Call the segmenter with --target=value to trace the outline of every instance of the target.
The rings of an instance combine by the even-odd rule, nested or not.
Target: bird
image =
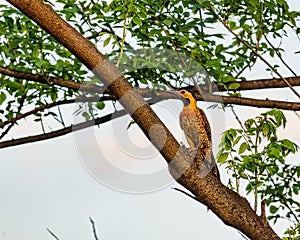
[[[184,89],[170,92],[180,98],[184,105],[179,118],[180,127],[181,127],[184,133],[188,143],[191,151],[197,151],[200,149],[204,157],[206,163],[213,174],[216,177],[220,180],[220,177],[218,169],[215,163],[214,157],[212,151],[212,137],[211,128],[208,120],[205,113],[202,109],[197,107],[197,102],[194,94]]]

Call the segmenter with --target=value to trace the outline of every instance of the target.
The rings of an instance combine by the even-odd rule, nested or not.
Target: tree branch
[[[224,85],[228,88],[231,83],[238,83],[241,85],[235,90],[240,91],[249,90],[268,89],[279,88],[283,88],[287,87],[285,83],[279,78],[275,78],[271,79],[263,79],[255,80],[243,81],[229,82]],[[300,76],[296,76],[298,77],[291,77],[285,79],[289,82],[290,86],[300,86]],[[225,87],[223,86],[213,84],[213,90],[216,91],[222,91],[220,92],[226,91]]]
[[[29,143],[47,140],[61,136],[87,128],[92,126],[99,125],[101,124],[112,120],[112,118],[117,118],[123,116],[127,114],[125,110],[121,110],[110,114],[108,114],[102,117],[92,120],[87,121],[82,123],[71,125],[67,127],[54,131],[47,133],[31,136],[15,139],[0,142],[0,149],[24,144]]]
[[[108,115],[78,124],[67,127],[59,130],[44,134],[40,134],[32,136],[0,142],[0,149],[23,144],[40,141],[46,140],[65,135],[70,133],[76,131],[87,128],[92,126],[101,124],[123,116],[128,113],[124,110],[120,110]],[[258,100],[236,97],[235,100],[236,100],[235,104],[238,104],[243,105],[243,102],[249,106],[260,107],[273,107],[291,109],[300,110],[300,103],[287,103],[278,101],[264,100]],[[224,97],[209,95],[204,97],[206,101],[225,103],[229,104],[234,97]],[[151,105],[170,97],[168,92],[162,92],[159,96],[149,100],[148,103]],[[203,96],[197,95],[195,96],[202,101],[203,101]],[[44,106],[39,107],[42,109]],[[174,98],[173,94],[171,97]],[[31,112],[36,111],[35,109]],[[228,102],[225,100],[230,100]],[[224,102],[221,101],[224,100]]]
[[[40,134],[32,136],[15,139],[0,142],[0,149],[29,143],[47,140],[58,137],[90,127],[100,125],[104,123],[108,122],[114,119],[127,115],[127,112],[124,110],[120,110],[113,113],[91,120],[81,123],[73,125],[54,131],[47,133]],[[154,104],[162,100],[163,99],[161,99],[157,97],[154,99],[152,99],[147,102],[150,105]],[[89,98],[88,98],[88,100],[94,100]]]
[[[49,85],[55,85],[72,89],[77,90],[92,92],[99,93],[103,93],[104,89],[99,86],[93,85],[89,85],[83,84],[79,82],[68,80],[62,79],[64,78],[49,77],[39,74],[34,74],[27,72],[15,70],[7,67],[0,66],[0,73],[7,76],[13,77],[19,79],[27,80]]]
[[[87,86],[82,83],[70,80],[66,80],[61,78],[50,77],[46,77],[42,75],[38,74],[34,74],[27,72],[15,70],[7,67],[0,66],[0,72],[1,74],[19,79],[23,79],[25,80],[32,81],[49,85],[55,85],[72,89],[85,91],[97,93],[103,93],[104,90],[105,89],[97,85],[91,85]],[[266,89],[279,88],[283,88],[287,87],[285,83],[279,78],[275,78],[271,79],[262,79],[245,81],[241,81],[229,82],[223,85],[218,84],[216,83],[212,83],[212,92],[222,92],[226,91],[231,83],[239,83],[240,86],[234,91],[238,91],[251,90]],[[300,75],[295,77],[290,77],[286,79],[291,86],[300,86]],[[201,89],[207,90],[209,88],[204,85],[200,85]],[[195,86],[190,86],[192,87],[187,87],[187,89],[193,88]]]
[[[296,111],[300,110],[300,103],[296,102],[290,102],[270,100],[261,100],[249,98],[236,97],[228,96],[217,96],[212,95],[209,97],[202,97],[195,91],[194,86],[186,87],[190,91],[194,91],[197,96],[197,100],[200,101],[218,102],[226,104],[233,104],[245,106],[249,106],[267,108],[276,108],[286,110],[291,110]],[[78,90],[88,91],[96,93],[108,93],[108,91],[99,86],[95,85],[91,85],[85,86],[81,83],[75,82],[70,80],[66,80],[59,78],[49,78],[49,81],[42,75],[28,73],[15,70],[0,66],[0,73],[13,77],[26,80],[38,82],[46,84],[54,84],[59,86],[73,89]],[[236,82],[240,84],[240,86],[237,90],[251,90],[273,88],[279,88],[286,87],[285,83],[280,79],[263,79],[259,80],[255,80]],[[154,93],[146,89],[137,89],[137,93],[138,92],[147,98],[152,98],[158,96],[162,98],[161,100],[169,98],[175,98],[164,91],[157,91]],[[292,77],[287,79],[292,86],[300,86],[300,76],[298,77]],[[212,91],[226,91],[224,86],[218,85],[213,84]],[[107,100],[115,100],[115,97],[109,95],[104,97]],[[208,87],[201,86],[204,92],[208,92]],[[226,85],[228,86],[232,83],[230,82]]]
[[[261,108],[276,108],[286,110],[291,110],[296,111],[300,110],[300,103],[298,102],[287,102],[275,100],[268,100],[270,99],[262,100],[249,98],[224,96],[220,97],[221,96],[211,95],[202,95],[201,98],[206,101],[209,102],[217,102],[227,104],[231,104],[245,106],[249,106]],[[198,95],[197,99],[201,97],[199,96]]]
[[[19,114],[15,117],[7,120],[8,121],[0,122],[0,128],[2,128],[6,126],[6,125],[10,123],[14,123],[21,119],[25,118],[29,116],[37,113],[42,111],[46,109],[49,109],[56,106],[65,104],[74,103],[74,100],[64,100],[56,102],[55,102],[43,105],[34,109],[23,114]]]
[[[198,101],[202,101],[220,103],[229,105],[233,104],[234,105],[246,106],[262,108],[276,108],[286,110],[291,110],[296,111],[300,110],[300,102],[288,102],[275,100],[271,100],[267,99],[263,100],[250,98],[239,97],[229,96],[223,96],[211,94],[205,94],[205,93],[200,95],[198,91],[197,90],[196,92],[194,88],[191,88],[190,91],[193,92],[196,97],[197,102]],[[155,94],[163,100],[164,99],[176,99],[176,97],[164,91],[157,91]],[[143,92],[143,96],[151,97],[150,96],[152,93],[147,94]]]

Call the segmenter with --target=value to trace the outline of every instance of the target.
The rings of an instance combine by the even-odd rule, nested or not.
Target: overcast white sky
[[[93,128],[52,140],[4,149],[0,151],[0,189],[1,193],[0,204],[0,240],[28,240],[53,239],[45,228],[51,229],[60,239],[93,239],[92,231],[89,217],[93,218],[96,224],[100,240],[108,240],[125,239],[136,240],[171,239],[175,240],[188,239],[226,239],[237,240],[242,238],[236,230],[226,226],[202,205],[171,189],[176,185],[166,172],[166,165],[163,159],[152,147],[137,126],[133,126],[127,132],[126,127],[130,120],[127,116],[118,120],[105,124],[99,128]],[[178,123],[178,115],[182,104],[175,100],[169,100],[152,107],[180,141],[184,141]],[[207,112],[213,128],[215,152],[222,131],[231,127],[239,127],[229,109],[224,113],[219,110]],[[288,119],[286,131],[280,131],[280,137],[292,139],[300,145],[300,127],[298,118],[293,112],[286,112]],[[291,54],[299,49],[300,44],[296,37],[291,37],[282,44],[287,52],[285,57],[290,66],[299,74],[299,56]],[[244,96],[299,101],[288,89],[280,90],[249,92]],[[266,110],[246,107],[235,107],[242,121],[257,115]],[[265,70],[265,66],[261,64],[248,73],[251,78],[264,77],[269,77]],[[300,9],[300,2],[289,0],[294,9]],[[282,222],[275,228],[280,234],[284,228],[286,224]],[[223,182],[227,182],[226,172],[221,167],[221,177]],[[98,161],[100,168],[86,168],[87,164],[92,164]],[[287,70],[281,68],[281,73],[285,76],[291,76]],[[204,109],[211,104],[198,103]],[[120,170],[112,173],[111,165]],[[106,166],[109,170],[101,172]],[[24,131],[30,126],[24,125]]]

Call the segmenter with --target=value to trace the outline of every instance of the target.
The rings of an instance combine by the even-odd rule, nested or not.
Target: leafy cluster
[[[82,64],[68,51],[38,26],[17,10],[5,5],[0,5],[0,30],[1,34],[0,43],[1,48],[0,59],[0,66],[9,68],[20,71],[38,74],[47,78],[52,77],[56,77],[68,80],[83,81],[87,72],[82,68]],[[14,118],[23,112],[22,108],[30,105],[41,106],[50,102],[54,102],[60,99],[66,99],[74,96],[75,92],[71,89],[66,89],[44,84],[32,82],[21,79],[14,79],[4,75],[0,75],[0,106],[5,102],[5,108],[0,108],[1,122]],[[36,120],[40,120],[41,114],[36,114]],[[49,113],[55,116],[57,115],[53,112]]]
[[[275,53],[280,53],[284,50],[279,47],[275,48],[269,41],[270,36],[280,40],[285,36],[287,27],[292,28],[297,34],[299,30],[296,23],[299,13],[290,10],[285,0],[269,1],[252,0],[239,2],[228,0],[199,1],[191,0],[187,1],[171,0],[146,1],[142,0],[114,0],[108,6],[106,1],[95,2],[58,0],[63,6],[62,12],[66,19],[74,25],[82,34],[101,47],[107,49],[107,56],[121,66],[123,71],[130,80],[137,86],[141,84],[148,84],[161,87],[170,85],[168,80],[175,80],[177,87],[191,84],[188,79],[178,80],[176,65],[188,70],[191,62],[195,61],[200,66],[204,68],[220,85],[238,79],[245,79],[242,75],[245,69],[255,64],[256,58],[251,50],[232,35],[221,30],[226,26],[237,34],[255,50],[262,54],[267,53],[273,57]],[[167,65],[165,59],[156,56],[155,62],[149,55],[135,55],[133,61],[130,53],[138,49],[156,49],[162,51],[167,49],[180,55],[181,63],[170,61]],[[237,84],[232,84],[231,89],[239,88]],[[155,68],[161,64],[161,69]],[[129,57],[123,56],[129,54]]]
[[[285,231],[285,236],[281,239],[284,240],[299,240],[300,238],[300,223],[299,223],[295,224],[296,225],[290,227],[289,229]]]
[[[260,54],[268,53],[272,56],[279,54],[284,50],[279,47],[275,49],[268,39],[271,36],[280,41],[285,35],[288,27],[298,33],[297,21],[300,13],[290,11],[286,0],[260,1],[256,0],[236,2],[231,0],[190,0],[186,1],[174,0],[158,0],[154,1],[136,0],[114,0],[109,4],[105,1],[56,0],[56,2],[46,1],[65,19],[85,37],[104,51],[108,58],[120,67],[125,76],[137,87],[146,86],[153,89],[165,89],[171,87],[181,87],[197,83],[208,84],[212,79],[232,90],[239,88],[239,83],[225,84],[239,79],[244,79],[243,72],[254,64],[256,59],[252,51],[226,29],[232,30]],[[78,82],[91,82],[91,77],[79,61],[53,38],[17,10],[1,4],[0,9],[1,13],[0,22],[1,37],[0,42],[1,47],[0,66],[5,66],[18,70],[42,75],[46,77],[59,77],[66,80],[71,79]],[[71,98],[78,95],[76,91],[23,80],[12,79],[1,74],[0,93],[0,105],[6,101],[6,107],[1,109],[2,122],[12,118],[23,112],[20,103],[25,106],[31,104],[42,106],[48,103]],[[94,116],[100,110],[95,107]],[[82,113],[91,118],[93,114]]]
[[[219,163],[224,164],[229,171],[236,182],[234,183],[230,182],[229,185],[237,191],[240,191],[240,185],[243,180],[247,183],[246,188],[247,194],[254,193],[255,199],[255,210],[257,207],[258,196],[261,201],[265,199],[270,211],[268,219],[272,219],[276,222],[278,219],[283,217],[283,212],[285,217],[298,223],[300,219],[300,204],[295,197],[299,197],[300,185],[300,166],[294,166],[288,162],[288,156],[295,153],[298,148],[296,144],[287,139],[280,139],[277,135],[278,128],[285,127],[286,119],[282,112],[277,109],[273,109],[253,119],[248,119],[244,124],[241,129],[230,129],[225,132],[219,145],[220,149],[217,157]]]

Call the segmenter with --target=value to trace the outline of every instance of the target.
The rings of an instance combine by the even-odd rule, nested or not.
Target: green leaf
[[[223,81],[224,83],[229,82],[235,81],[236,79],[234,77],[230,76],[225,76],[224,78],[223,76]]]
[[[270,211],[273,215],[274,214],[278,211],[279,208],[274,206],[275,205],[271,205],[270,207]]]
[[[235,90],[239,88],[240,86],[240,84],[238,83],[231,83],[228,88],[230,90]]]
[[[2,105],[2,104],[6,99],[7,98],[5,93],[3,92],[1,92],[0,95],[0,105]]]
[[[224,163],[227,159],[229,154],[227,153],[229,152],[225,152],[223,153],[222,153],[218,159],[218,163]]]
[[[268,136],[270,131],[269,125],[268,124],[264,124],[263,127],[262,131],[263,129],[263,134],[266,136]]]
[[[103,47],[106,47],[109,43],[111,39],[111,37],[109,37],[106,39],[105,40],[103,43]]]
[[[299,186],[295,186],[293,187],[293,191],[297,196],[299,192]]]
[[[142,25],[142,23],[141,19],[137,17],[133,17],[132,21],[137,25]]]
[[[224,48],[223,44],[221,44],[217,46],[215,52],[216,55],[219,55],[224,49]]]
[[[268,154],[269,156],[274,158],[279,159],[281,154],[281,151],[278,149],[274,147],[272,148],[271,148]]]
[[[233,30],[237,29],[236,23],[233,21],[229,20],[228,23],[231,30]]]
[[[292,151],[294,154],[295,150],[295,146],[294,143],[287,139],[283,139],[282,141],[281,139],[282,146],[283,146],[288,149]]]
[[[145,11],[141,11],[136,14],[142,19],[147,18],[147,13]]]
[[[245,152],[247,148],[247,144],[248,143],[244,142],[240,145],[239,150],[239,152],[237,153],[242,154]]]
[[[233,145],[234,146],[239,142],[242,137],[243,136],[239,136],[234,140]]]
[[[104,109],[105,105],[106,104],[102,101],[101,101],[97,103],[96,106],[99,110],[100,110]]]
[[[169,27],[172,25],[172,21],[168,19],[167,19],[163,21],[164,24]]]

